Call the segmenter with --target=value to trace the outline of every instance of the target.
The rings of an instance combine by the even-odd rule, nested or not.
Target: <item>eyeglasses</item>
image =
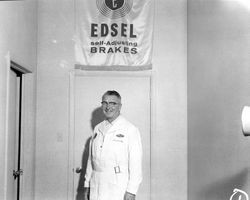
[[[116,102],[111,102],[103,101],[101,102],[102,106],[106,106],[105,107],[109,105],[110,106],[115,106],[119,104]]]

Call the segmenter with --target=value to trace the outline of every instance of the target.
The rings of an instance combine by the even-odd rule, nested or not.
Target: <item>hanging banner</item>
[[[153,0],[75,0],[75,9],[76,17],[75,21],[76,25],[75,49],[76,65],[86,69],[101,69],[101,68],[113,70],[136,70],[151,69],[151,68],[153,33],[154,7]]]

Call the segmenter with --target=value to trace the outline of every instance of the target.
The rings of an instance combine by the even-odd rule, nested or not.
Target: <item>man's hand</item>
[[[83,200],[89,200],[89,196],[90,190],[89,188],[84,188],[83,195]]]
[[[127,192],[126,192],[124,196],[124,200],[135,200],[135,196],[137,195]]]

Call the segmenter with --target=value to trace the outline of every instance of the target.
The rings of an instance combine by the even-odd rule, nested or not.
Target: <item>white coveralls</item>
[[[90,149],[84,185],[86,187],[90,187],[90,200],[123,200],[126,191],[135,195],[142,180],[142,169],[141,165],[142,161],[142,148],[139,130],[132,124],[120,115],[112,124],[105,120],[95,127],[93,136],[90,145]]]

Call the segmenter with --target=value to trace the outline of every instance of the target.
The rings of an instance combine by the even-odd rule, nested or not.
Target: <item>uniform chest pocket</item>
[[[112,146],[115,150],[116,152],[121,153],[125,153],[126,147],[126,138],[124,134],[115,134],[112,139]]]

